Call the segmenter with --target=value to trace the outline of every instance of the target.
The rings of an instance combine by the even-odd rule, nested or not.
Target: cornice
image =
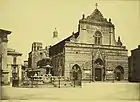
[[[101,26],[113,27],[114,28],[115,27],[114,24],[113,24],[110,22],[98,22],[85,20],[79,20],[79,23],[92,24],[90,25]]]
[[[120,47],[118,46],[102,45],[98,46],[93,44],[89,44],[79,43],[75,43],[67,42],[65,45],[65,47],[69,47],[82,48],[88,48],[101,49],[114,50],[124,51],[128,51],[125,46]]]

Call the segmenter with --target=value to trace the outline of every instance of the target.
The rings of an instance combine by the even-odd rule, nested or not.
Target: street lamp
[[[139,84],[139,101],[140,99],[140,82]]]
[[[33,79],[34,81],[33,76],[33,69],[32,67],[30,74],[31,72],[31,88],[33,88]]]
[[[59,81],[59,85],[58,88],[60,88],[60,82],[61,76],[58,76]]]
[[[0,75],[2,75],[2,56],[4,55],[0,54],[0,72],[1,74]]]
[[[103,76],[104,74],[103,79],[103,81],[106,81],[107,79],[107,73],[106,75],[107,71],[106,73],[107,69],[106,67],[107,63],[106,59],[107,57],[105,52],[104,54],[104,71]]]
[[[0,54],[0,77],[1,77],[0,81],[0,85],[3,84],[3,73],[2,64],[2,60],[3,54]]]
[[[113,78],[112,83],[114,83],[115,77],[115,69],[113,69]]]
[[[0,66],[1,76],[3,71],[2,68],[2,60],[3,54],[1,52],[0,57]]]

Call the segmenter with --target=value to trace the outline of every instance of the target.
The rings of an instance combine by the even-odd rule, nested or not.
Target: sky
[[[53,44],[53,32],[55,28],[57,29],[58,33],[58,37],[57,41],[59,41],[71,35],[74,30],[75,33],[78,29],[78,23],[81,18],[83,13],[86,16],[90,15],[94,10],[95,8],[95,3],[98,3],[98,9],[100,10],[104,17],[108,19],[111,18],[113,23],[115,24],[115,33],[116,39],[119,35],[120,36],[123,43],[123,45],[125,45],[128,50],[130,56],[130,50],[137,48],[140,43],[140,1],[138,0],[0,0],[0,28],[12,31],[11,35],[8,36],[9,41],[8,44],[8,48],[12,48],[19,52],[23,53],[22,59],[27,61],[28,57],[28,54],[31,50],[31,46],[34,41],[37,42],[42,42],[44,47]]]

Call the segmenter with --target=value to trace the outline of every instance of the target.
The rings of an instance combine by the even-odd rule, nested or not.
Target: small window
[[[39,50],[39,46],[38,45],[37,50]]]
[[[33,47],[34,51],[36,50],[36,46]]]

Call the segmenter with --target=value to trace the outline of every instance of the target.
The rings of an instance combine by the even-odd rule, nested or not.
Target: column
[[[1,49],[0,53],[2,56],[2,63],[1,67],[3,71],[2,74],[4,77],[4,83],[7,84],[8,84],[8,78],[9,74],[8,76],[9,71],[8,73],[7,62],[7,46],[8,40],[7,35],[11,33],[10,31],[0,29],[0,41],[1,39],[0,44],[0,51]]]

